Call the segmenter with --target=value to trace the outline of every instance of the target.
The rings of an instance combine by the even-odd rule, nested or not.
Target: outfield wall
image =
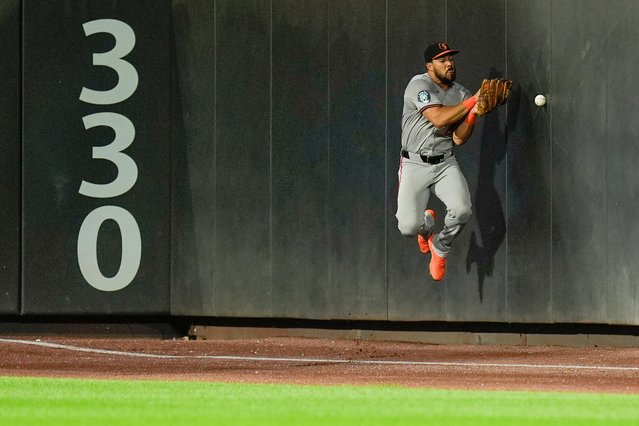
[[[411,321],[638,324],[639,232],[634,215],[639,199],[634,162],[639,155],[634,139],[639,132],[632,94],[636,82],[639,5],[632,1],[398,0],[48,0],[1,0],[0,5],[0,39],[6,51],[0,64],[0,137],[5,148],[0,173],[3,202],[0,211],[0,313],[27,315],[153,315]],[[394,218],[403,89],[411,76],[423,72],[423,48],[443,38],[458,50],[458,82],[475,91],[484,77],[506,77],[515,81],[509,104],[479,121],[471,140],[455,152],[472,192],[474,215],[453,247],[445,280],[434,284],[414,240],[401,237]],[[533,105],[533,97],[541,92],[550,100],[544,108]],[[445,208],[435,198],[430,204],[443,217]]]

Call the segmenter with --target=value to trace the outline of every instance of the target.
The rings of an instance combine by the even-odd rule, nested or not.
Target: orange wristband
[[[472,110],[472,109],[475,105],[477,102],[477,98],[474,96],[472,96],[472,97],[465,100],[462,103],[467,110],[468,111]]]
[[[466,116],[465,121],[468,125],[474,125],[476,120],[476,114],[472,113],[470,113]]]

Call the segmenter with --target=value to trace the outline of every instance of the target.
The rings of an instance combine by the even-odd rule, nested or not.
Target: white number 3
[[[138,75],[136,69],[128,62],[122,59],[132,51],[136,42],[135,33],[129,25],[121,21],[112,19],[99,19],[82,24],[86,36],[98,33],[108,33],[114,36],[115,42],[113,49],[107,52],[93,54],[93,65],[110,67],[118,74],[118,81],[116,86],[109,90],[104,91],[94,90],[83,87],[79,99],[84,102],[92,104],[107,105],[119,103],[127,99],[136,91],[138,84]]]
[[[114,130],[115,134],[114,140],[109,145],[93,147],[93,158],[111,161],[118,168],[116,180],[106,184],[95,184],[82,180],[78,193],[87,196],[97,198],[109,198],[121,195],[130,190],[137,181],[138,171],[135,161],[127,155],[121,152],[131,145],[135,137],[135,128],[131,121],[123,115],[110,112],[94,113],[83,118],[84,126],[88,129],[99,126],[107,126]]]

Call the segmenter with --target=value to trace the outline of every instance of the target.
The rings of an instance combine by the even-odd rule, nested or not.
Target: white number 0
[[[129,285],[136,276],[141,261],[141,238],[139,228],[135,219],[127,210],[116,206],[102,206],[92,211],[82,223],[78,237],[77,248],[78,263],[82,274],[86,281],[94,288],[104,291],[115,291],[120,290]],[[120,228],[122,243],[122,250],[120,267],[116,275],[110,278],[104,276],[100,271],[97,258],[97,239],[100,228],[105,220],[114,220]]]
[[[93,65],[106,66],[114,70],[118,75],[118,81],[115,87],[106,91],[97,91],[83,87],[79,99],[84,102],[101,105],[109,105],[124,101],[134,93],[138,85],[138,75],[136,69],[128,62],[122,59],[133,50],[136,41],[135,34],[131,27],[122,21],[110,19],[101,19],[88,22],[83,25],[84,31],[87,36],[97,33],[109,33],[115,37],[115,47],[106,53],[93,53]]]

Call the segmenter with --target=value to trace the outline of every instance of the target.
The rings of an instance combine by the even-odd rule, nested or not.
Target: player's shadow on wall
[[[469,274],[472,269],[472,265],[476,264],[479,298],[483,303],[485,278],[493,275],[495,263],[495,257],[506,236],[506,221],[502,206],[502,200],[496,186],[496,182],[498,166],[505,157],[507,148],[506,141],[506,130],[504,120],[500,120],[500,115],[497,109],[483,117],[483,126],[480,138],[478,180],[473,209],[475,218],[478,226],[472,233],[466,259],[466,269]],[[488,78],[499,78],[500,76],[495,70],[491,70]]]

